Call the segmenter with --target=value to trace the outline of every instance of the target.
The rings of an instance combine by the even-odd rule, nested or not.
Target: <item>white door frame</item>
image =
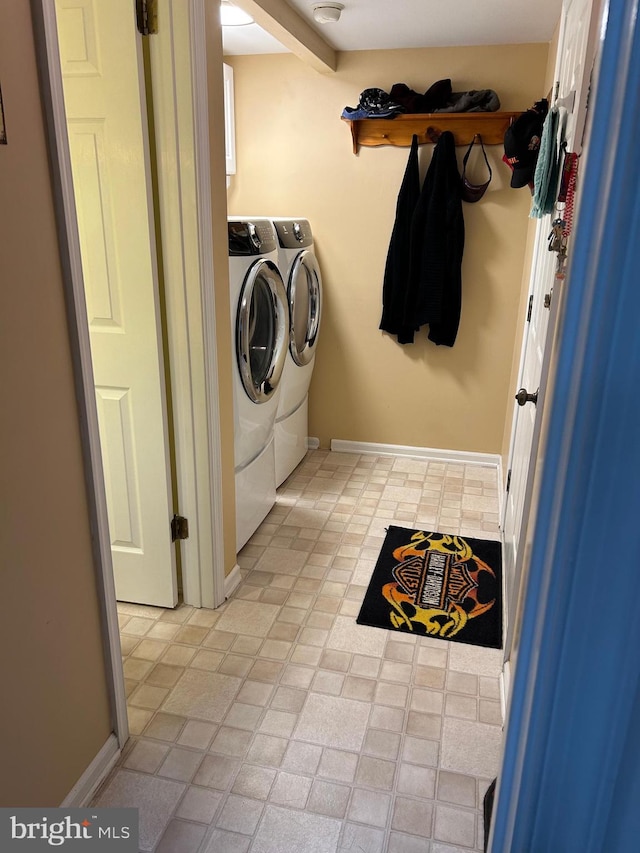
[[[163,258],[165,273],[169,360],[171,365],[173,410],[180,513],[190,520],[191,537],[182,543],[182,573],[184,602],[197,607],[217,608],[224,600],[224,542],[222,517],[221,441],[215,318],[208,110],[204,0],[160,0],[158,13],[160,33],[150,37],[151,76],[154,83],[153,100]]]
[[[197,509],[196,548],[192,549],[193,557],[183,563],[183,580],[191,605],[215,607],[224,601],[224,568],[219,396],[218,392],[209,165],[208,114],[204,0],[189,0],[191,27],[192,106],[194,118],[200,278],[195,284],[199,304],[189,304],[184,290],[172,289],[172,306],[183,301],[184,315],[189,321],[187,337],[179,349],[170,346],[171,357],[179,359],[178,371],[192,377],[192,360],[197,351],[204,360],[205,401],[192,393],[191,382],[180,389],[181,420],[191,423],[191,436],[204,435],[208,459],[204,472],[198,466],[193,446],[175,448],[186,469],[180,483]],[[99,599],[101,608],[106,671],[112,709],[112,723],[121,749],[129,734],[107,510],[81,258],[66,121],[54,0],[32,0],[32,13],[48,139],[70,339],[76,383]],[[182,439],[176,431],[176,444]]]

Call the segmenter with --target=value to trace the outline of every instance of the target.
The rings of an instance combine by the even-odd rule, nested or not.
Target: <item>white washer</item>
[[[281,392],[275,426],[275,448],[276,486],[280,485],[293,471],[306,454],[308,433],[308,393],[313,371],[322,310],[322,282],[320,270],[314,252],[313,238],[309,221],[303,218],[277,218],[273,220],[278,238],[278,264],[287,287],[290,322],[288,351],[281,383]]]
[[[276,497],[274,435],[274,426],[280,394],[280,382],[286,360],[289,335],[289,316],[286,289],[277,264],[277,237],[271,220],[260,218],[229,218],[228,224],[231,316],[233,353],[234,447],[237,550],[242,548],[273,506]]]

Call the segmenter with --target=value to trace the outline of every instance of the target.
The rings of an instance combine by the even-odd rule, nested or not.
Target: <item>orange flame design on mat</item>
[[[391,606],[390,621],[396,629],[404,625],[409,631],[414,631],[418,624],[423,625],[427,634],[443,637],[450,637],[460,632],[469,620],[486,612],[495,604],[495,599],[483,604],[477,600],[477,580],[480,572],[485,571],[495,578],[495,573],[491,567],[474,555],[472,549],[465,540],[457,536],[424,533],[420,531],[413,535],[410,542],[393,550],[393,557],[401,564],[416,557],[423,560],[427,551],[436,551],[452,556],[452,568],[462,569],[475,583],[472,589],[465,591],[464,600],[474,602],[470,609],[466,609],[460,601],[450,600],[447,609],[439,608],[424,608],[416,603],[416,597],[405,592],[396,581],[383,585],[381,593]],[[410,605],[410,610],[405,611],[405,605]]]

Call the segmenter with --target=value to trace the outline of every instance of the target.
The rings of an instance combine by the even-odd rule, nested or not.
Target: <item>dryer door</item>
[[[301,367],[308,364],[314,356],[321,317],[322,305],[322,284],[320,271],[314,253],[305,249],[297,255],[293,263],[289,279],[288,295],[289,299],[290,323],[289,348],[294,362]]]
[[[277,267],[271,260],[257,260],[249,269],[241,291],[237,314],[236,333],[236,353],[240,374],[245,391],[252,401],[259,404],[269,400],[278,386],[286,358],[287,332],[289,325],[289,316],[285,285]]]

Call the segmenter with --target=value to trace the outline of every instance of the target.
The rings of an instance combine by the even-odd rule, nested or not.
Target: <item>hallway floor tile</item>
[[[278,491],[277,503],[238,557],[242,581],[230,599],[214,612],[182,605],[175,610],[118,604],[131,733],[121,759],[93,801],[96,806],[136,806],[140,809],[141,850],[162,853],[331,853],[356,850],[369,853],[455,853],[483,850],[482,798],[499,765],[502,740],[500,691],[501,651],[356,625],[355,621],[388,524],[498,540],[498,487],[495,468],[460,463],[313,451]]]

